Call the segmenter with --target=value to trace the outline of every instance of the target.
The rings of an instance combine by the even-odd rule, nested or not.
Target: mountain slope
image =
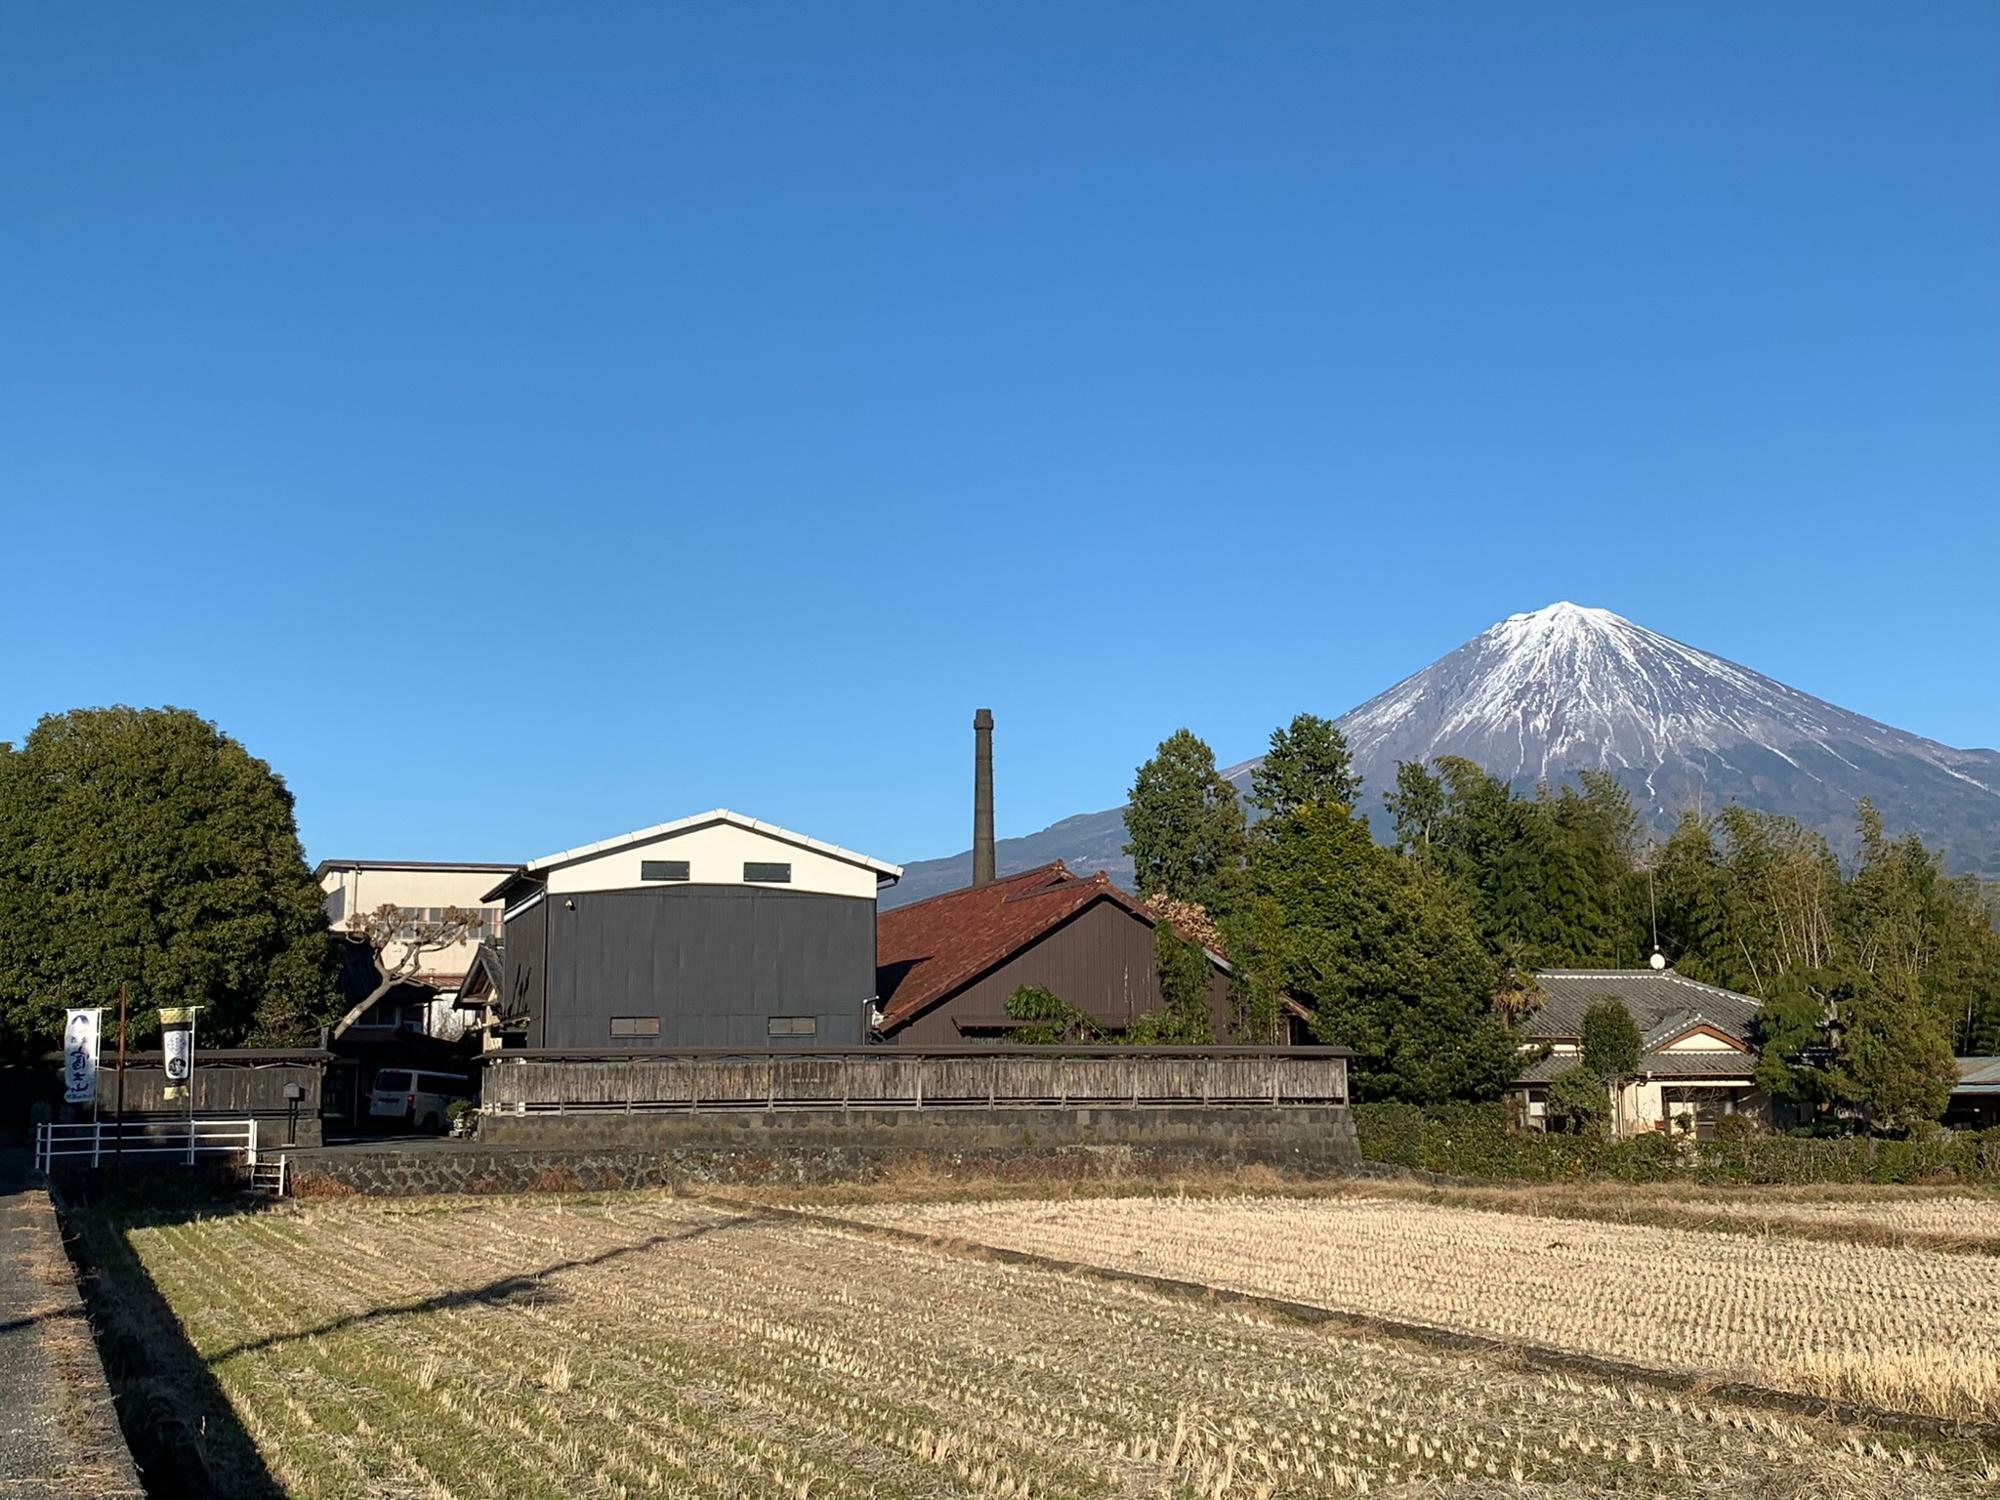
[[[1752,670],[1646,629],[1605,610],[1562,603],[1507,619],[1339,719],[1368,787],[1372,820],[1380,830],[1379,795],[1393,783],[1397,763],[1458,754],[1523,789],[1588,768],[1608,770],[1626,787],[1646,824],[1662,834],[1688,806],[1712,810],[1731,802],[1793,816],[1850,849],[1856,800],[1872,797],[1892,833],[1918,832],[1959,871],[2000,874],[2000,751],[1955,749],[1823,702]],[[1121,808],[1066,819],[1036,834],[999,843],[1001,872],[1061,857],[1081,872],[1103,868],[1129,882]],[[890,905],[962,884],[969,875],[970,854],[911,864]],[[1244,786],[1255,761],[1230,769],[1231,779]]]

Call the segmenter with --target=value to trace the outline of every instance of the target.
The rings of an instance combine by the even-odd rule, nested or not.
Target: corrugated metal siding
[[[1121,1028],[1164,1003],[1155,959],[1154,928],[1111,902],[1098,902],[894,1033],[891,1040],[906,1045],[947,1045],[967,1039],[959,1023],[988,1023],[1004,1017],[1006,1000],[1018,987],[1037,986],[1050,990],[1106,1027]],[[1209,999],[1213,1032],[1218,1041],[1228,1040],[1232,1016],[1228,977],[1216,970],[1211,976]]]
[[[503,990],[500,998],[503,1015],[527,1015],[531,1021],[525,1039],[527,1046],[543,1045],[546,984],[547,925],[549,901],[545,899],[504,925]]]
[[[849,1046],[863,1041],[865,1007],[874,994],[874,901],[806,892],[720,886],[684,886],[636,890],[581,893],[543,903],[548,910],[547,1023],[533,1044],[557,1048],[607,1046],[611,1016],[659,1015],[659,1047],[766,1046],[771,1016],[812,1016],[818,1021],[815,1042]]]

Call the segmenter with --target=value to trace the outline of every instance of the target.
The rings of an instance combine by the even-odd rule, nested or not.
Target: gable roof
[[[497,899],[523,876],[539,875],[561,866],[712,825],[725,823],[874,871],[879,885],[895,884],[903,872],[902,868],[726,809],[718,808],[534,859],[523,866],[506,867],[514,872],[485,898]]]
[[[1538,972],[1535,977],[1544,995],[1544,1005],[1523,1020],[1517,1034],[1530,1039],[1575,1039],[1580,1036],[1583,1018],[1591,1005],[1607,997],[1619,1001],[1631,1015],[1649,1049],[1703,1025],[1748,1045],[1760,1005],[1755,998],[1683,978],[1672,970],[1555,970]]]
[[[503,991],[504,951],[502,941],[485,938],[476,948],[464,980],[460,986],[454,1003],[458,1009],[475,1009]]]
[[[1089,878],[1076,876],[1059,860],[1020,873],[931,897],[877,916],[877,974],[883,1033],[900,1027],[1096,903],[1111,902],[1150,927],[1157,925],[1154,915],[1100,872]],[[1211,950],[1205,950],[1212,964],[1227,970],[1227,962]]]

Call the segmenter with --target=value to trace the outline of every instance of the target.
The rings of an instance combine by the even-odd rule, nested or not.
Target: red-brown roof
[[[1111,884],[1105,874],[1079,878],[1058,861],[981,885],[959,889],[880,914],[877,927],[878,1001],[883,1013],[882,1031],[891,1031],[994,968],[1096,902],[1108,899],[1151,926],[1155,919],[1135,898]]]

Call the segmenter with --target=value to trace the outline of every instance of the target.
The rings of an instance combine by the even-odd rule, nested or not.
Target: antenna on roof
[[[1651,919],[1654,950],[1650,960],[1650,967],[1657,972],[1663,970],[1669,965],[1660,947],[1657,918],[1657,907],[1654,884],[1654,873],[1650,860],[1647,868],[1648,878],[1649,904]]]

